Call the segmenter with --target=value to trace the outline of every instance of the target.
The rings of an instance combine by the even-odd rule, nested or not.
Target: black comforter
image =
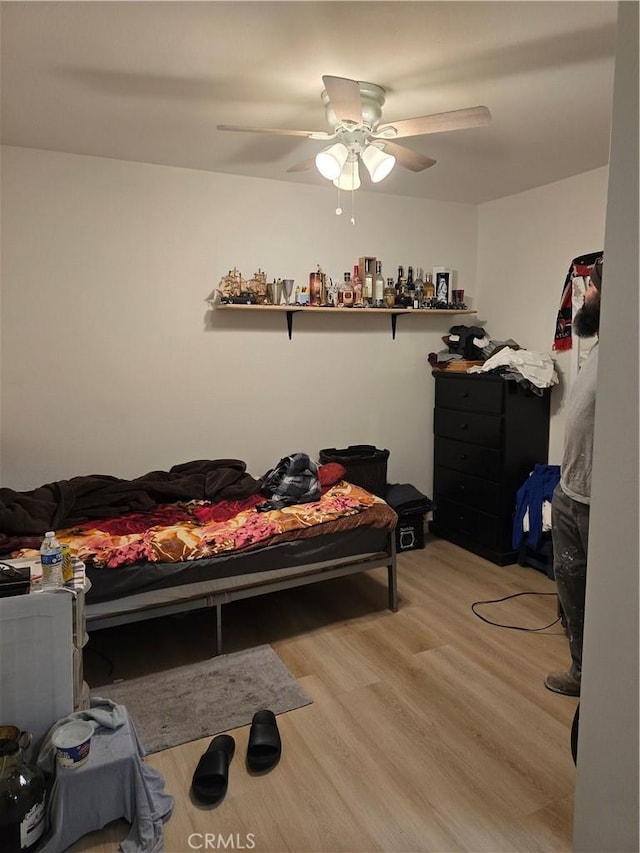
[[[199,499],[214,501],[243,499],[260,491],[262,481],[246,473],[246,463],[232,459],[192,461],[173,466],[169,471],[154,471],[131,480],[96,474],[76,477],[47,484],[30,491],[20,492],[0,487],[0,542],[5,537],[43,535],[46,531],[62,529],[94,519],[110,518],[129,512],[149,511],[162,504]]]

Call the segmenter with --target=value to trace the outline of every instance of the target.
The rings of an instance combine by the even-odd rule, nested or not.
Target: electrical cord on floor
[[[474,614],[483,621],[492,625],[505,628],[529,632],[541,632],[551,627],[561,620],[560,615],[552,622],[547,625],[536,628],[531,628],[515,625],[510,625],[491,621],[483,616],[475,609],[477,605],[499,603],[517,597],[527,595],[550,595],[557,596],[556,592],[544,592],[527,591],[523,592],[515,593],[498,599],[477,601],[471,604],[471,609]]]

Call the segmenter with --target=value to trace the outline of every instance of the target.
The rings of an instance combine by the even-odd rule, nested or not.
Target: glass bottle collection
[[[248,282],[235,267],[221,279],[220,286],[214,290],[206,300],[212,304],[216,301],[225,304],[288,306],[338,307],[413,309],[445,309],[462,310],[468,308],[464,301],[464,290],[453,289],[453,272],[443,267],[433,267],[433,274],[424,272],[422,267],[408,266],[398,265],[397,278],[383,276],[381,260],[371,257],[362,257],[353,266],[353,271],[345,271],[341,281],[327,276],[318,264],[316,271],[309,274],[308,282],[296,284],[293,278],[266,280],[266,274],[260,269]]]
[[[422,267],[415,268],[409,265],[406,270],[402,264],[398,267],[396,279],[383,277],[381,260],[362,258],[359,264],[354,264],[353,271],[345,271],[341,282],[336,282],[326,276],[320,267],[309,275],[309,285],[296,285],[290,297],[286,298],[286,303],[300,306],[374,308],[431,309],[467,309],[463,301],[450,301],[448,293],[437,293],[433,275],[425,272]],[[457,295],[459,291],[453,291],[451,295]]]

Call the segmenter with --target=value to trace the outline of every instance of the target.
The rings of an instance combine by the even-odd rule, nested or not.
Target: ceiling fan
[[[331,132],[261,128],[221,124],[217,125],[218,130],[247,132],[306,137],[317,141],[332,142],[315,157],[293,165],[286,171],[291,172],[307,170],[315,165],[320,173],[341,189],[357,189],[360,185],[358,162],[363,162],[374,183],[386,177],[396,164],[417,173],[434,165],[436,161],[397,143],[395,139],[481,126],[490,122],[491,116],[486,105],[423,116],[386,123],[382,122],[382,107],[385,101],[385,90],[378,85],[325,74],[322,78],[325,88],[321,95]]]

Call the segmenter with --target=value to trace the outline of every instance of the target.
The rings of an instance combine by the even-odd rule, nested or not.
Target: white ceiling
[[[323,73],[376,83],[386,90],[384,122],[478,105],[488,105],[493,118],[489,126],[404,139],[401,143],[438,161],[433,167],[417,174],[397,167],[385,181],[373,186],[364,175],[362,189],[408,196],[477,203],[505,196],[606,165],[608,157],[617,4],[613,2],[517,2],[236,2],[2,2],[2,143],[310,184],[330,186],[316,171],[286,173],[289,166],[315,155],[323,144],[302,138],[216,131],[217,123],[309,130],[328,130],[320,97]]]

